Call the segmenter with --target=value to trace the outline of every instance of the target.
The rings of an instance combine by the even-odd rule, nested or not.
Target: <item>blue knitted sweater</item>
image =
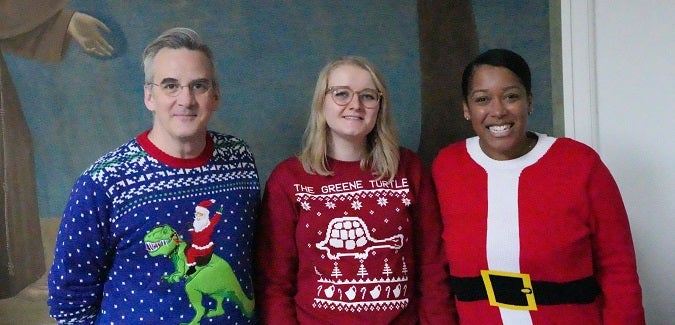
[[[48,278],[50,314],[60,323],[123,324],[211,324],[238,324],[255,322],[252,276],[251,250],[254,221],[259,201],[259,181],[253,156],[244,142],[234,137],[213,132],[207,133],[207,146],[202,155],[193,159],[177,159],[162,152],[147,139],[147,131],[99,159],[80,176],[73,188],[64,213],[56,243],[55,258]],[[191,268],[186,262],[186,254],[191,250],[199,257]],[[206,216],[202,223],[196,222],[197,215]]]

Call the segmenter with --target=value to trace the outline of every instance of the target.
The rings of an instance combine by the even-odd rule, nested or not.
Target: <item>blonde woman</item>
[[[447,283],[447,273],[441,241],[441,223],[430,176],[424,169],[420,160],[412,151],[399,147],[389,105],[389,97],[383,77],[376,67],[365,58],[349,56],[328,63],[319,74],[301,153],[282,162],[275,168],[267,182],[263,198],[262,216],[259,220],[256,251],[257,263],[256,297],[263,322],[276,324],[349,323],[390,324],[413,323],[453,324],[455,315]]]

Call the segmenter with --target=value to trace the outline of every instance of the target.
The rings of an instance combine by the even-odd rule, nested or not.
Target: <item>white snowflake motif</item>
[[[358,200],[352,202],[351,207],[355,210],[360,210],[362,207],[362,203]]]
[[[334,209],[336,206],[337,205],[333,202],[326,202],[325,204],[327,208],[332,209]]]
[[[306,201],[305,201],[301,203],[301,206],[304,210],[309,211],[311,209],[310,204]]]
[[[382,206],[386,206],[388,204],[388,200],[385,198],[380,198],[377,200],[378,204],[378,205]]]
[[[402,199],[402,203],[406,206],[409,206],[411,204],[411,200],[408,198],[406,197]]]

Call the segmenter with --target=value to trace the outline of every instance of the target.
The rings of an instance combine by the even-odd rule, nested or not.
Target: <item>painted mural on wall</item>
[[[44,63],[8,56],[7,61],[15,81],[33,139],[40,217],[59,217],[73,181],[93,160],[149,127],[152,118],[142,103],[143,77],[140,60],[143,47],[150,39],[169,27],[188,26],[199,32],[214,49],[221,81],[221,91],[224,97],[221,109],[214,116],[210,128],[236,135],[248,141],[256,157],[263,182],[276,163],[299,150],[315,79],[319,69],[329,60],[340,55],[353,54],[366,56],[380,66],[387,79],[402,145],[417,149],[420,133],[419,48],[416,1],[382,1],[357,4],[352,7],[338,6],[332,1],[309,1],[301,5],[272,1],[144,1],[126,2],[91,0],[78,0],[69,2],[68,7],[100,19],[112,32],[103,34],[114,50],[110,57],[96,57],[71,46],[61,63]],[[533,55],[527,59],[546,67],[548,46],[548,20],[533,15],[539,13],[547,17],[548,1],[533,1],[528,5],[510,5],[490,0],[473,0],[474,11],[478,25],[482,47],[509,46]],[[550,113],[534,116],[533,124],[546,131],[551,128]],[[490,16],[501,16],[520,20],[518,24],[496,21]],[[519,25],[518,29],[497,29],[497,23],[505,26]],[[544,100],[550,92],[534,89]],[[546,68],[540,80],[549,79]]]
[[[60,62],[71,40],[77,43],[85,52],[102,57],[110,56],[112,48],[101,35],[99,29],[110,31],[101,21],[87,14],[63,8],[68,2],[61,0],[49,1],[4,1],[0,6],[0,182],[0,224],[3,230],[0,234],[0,276],[5,280],[0,287],[0,298],[9,296],[17,292],[24,286],[40,277],[44,270],[38,208],[33,159],[33,148],[30,133],[12,77],[4,59],[6,53],[21,57],[25,59],[49,62]],[[34,252],[36,258],[25,258],[21,252]],[[34,80],[33,88],[42,86],[39,80]]]
[[[280,159],[298,152],[316,76],[320,68],[333,57],[346,54],[355,54],[370,57],[387,72],[390,88],[401,89],[394,100],[399,119],[403,121],[414,121],[419,113],[419,73],[417,69],[416,14],[414,1],[389,1],[367,5],[369,10],[352,10],[328,1],[307,2],[305,6],[294,6],[273,1],[251,2],[225,1],[164,1],[112,2],[96,1],[71,1],[69,7],[98,18],[112,30],[107,39],[116,50],[110,58],[97,58],[71,48],[59,64],[35,62],[13,57],[8,58],[10,69],[17,78],[16,82],[33,138],[40,213],[42,217],[60,217],[70,188],[76,177],[95,159],[149,127],[151,118],[142,101],[143,77],[140,60],[143,48],[148,41],[169,27],[188,26],[199,32],[215,51],[223,98],[223,105],[212,120],[211,129],[236,135],[248,141],[256,157],[263,178]],[[415,147],[419,125],[404,122],[400,127],[402,134],[408,135],[407,146]]]
[[[3,1],[0,5],[1,84],[3,109],[2,150],[3,182],[12,188],[1,195],[3,211],[20,202],[29,207],[15,215],[30,215],[31,219],[60,217],[71,187],[78,175],[97,158],[151,126],[151,117],[143,103],[143,74],[140,59],[144,45],[166,28],[184,26],[195,29],[214,48],[223,98],[222,106],[212,118],[211,129],[235,135],[246,140],[255,154],[262,182],[278,162],[299,150],[317,72],[326,62],[338,56],[350,54],[366,56],[381,68],[387,80],[402,145],[415,150],[420,143],[421,112],[417,0],[398,1],[356,2],[350,6],[339,6],[329,0],[309,1],[300,5],[274,1],[149,1],[55,0],[51,1],[19,1]],[[519,1],[472,0],[481,50],[494,47],[509,47],[523,54],[533,68],[533,88],[537,110],[531,121],[533,129],[550,133],[552,128],[548,16],[548,0],[529,1],[525,6]],[[25,240],[35,245],[13,249],[21,251],[37,250],[29,260],[36,265],[23,265],[13,261],[10,254],[0,254],[4,272],[17,273],[13,265],[38,272],[16,285],[22,287],[44,271],[38,251],[41,247],[39,224],[35,224]],[[7,239],[12,232],[3,213],[2,249],[11,249]],[[29,38],[35,35],[52,40],[47,46]],[[58,18],[63,12],[76,13],[70,21]],[[29,24],[19,32],[9,28]],[[73,28],[67,23],[80,22]]]

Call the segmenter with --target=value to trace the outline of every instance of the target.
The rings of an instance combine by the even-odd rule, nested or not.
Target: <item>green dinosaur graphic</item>
[[[162,280],[175,284],[185,278],[185,291],[196,314],[190,323],[182,324],[198,325],[204,316],[208,318],[224,315],[223,301],[227,298],[239,307],[245,317],[252,318],[254,309],[254,299],[249,299],[243,291],[229,263],[214,253],[207,265],[197,266],[195,272],[186,277],[187,270],[185,252],[187,245],[172,227],[164,225],[156,227],[143,237],[149,256],[165,256],[170,258],[174,265],[175,271],[169,275],[162,276]],[[216,309],[207,311],[201,303],[204,295],[216,300]]]

